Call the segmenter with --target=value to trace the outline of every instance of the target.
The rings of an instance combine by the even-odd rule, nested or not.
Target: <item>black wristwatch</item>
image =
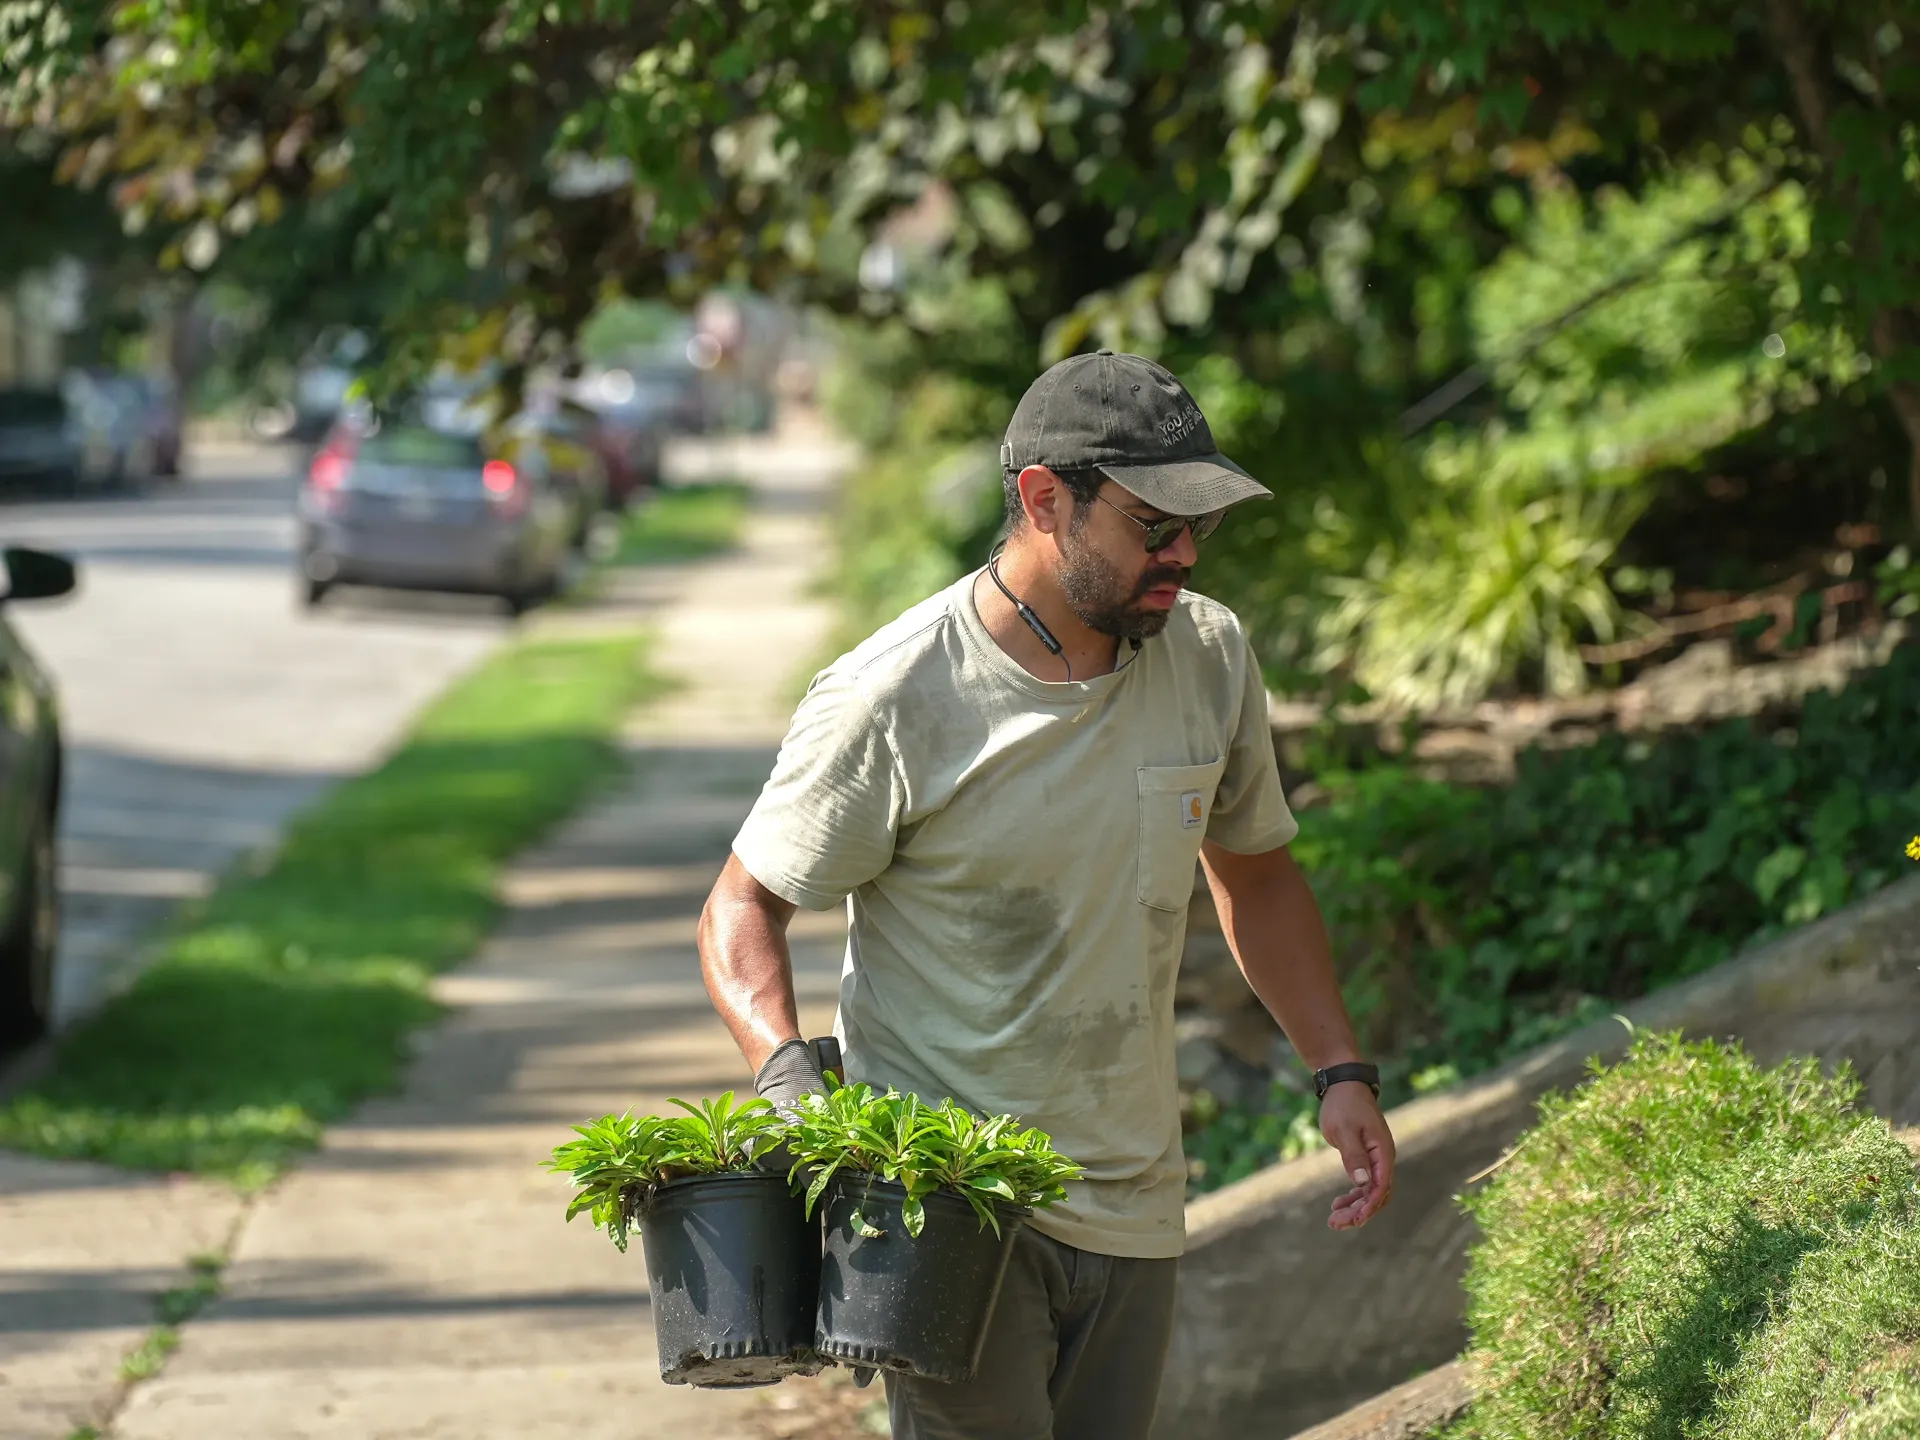
[[[1313,1076],[1316,1098],[1323,1099],[1328,1089],[1335,1084],[1351,1081],[1357,1081],[1367,1084],[1377,1099],[1380,1091],[1378,1066],[1357,1062],[1349,1062],[1330,1066],[1315,1072]]]

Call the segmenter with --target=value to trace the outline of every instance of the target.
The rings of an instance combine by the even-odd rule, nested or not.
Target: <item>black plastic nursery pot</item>
[[[906,1191],[900,1184],[862,1175],[835,1176],[823,1198],[826,1233],[814,1346],[821,1354],[846,1363],[960,1384],[973,1378],[1019,1227],[1031,1211],[996,1203],[1000,1234],[982,1224],[970,1204],[955,1195],[937,1191],[924,1200],[925,1224],[919,1237],[909,1236],[900,1215]],[[862,1235],[853,1224],[856,1210],[878,1235]]]
[[[825,1367],[812,1345],[820,1269],[819,1223],[806,1217],[803,1199],[792,1194],[785,1173],[748,1171],[687,1178],[659,1187],[641,1217],[641,1235],[649,1277],[661,1376],[668,1383],[718,1388],[768,1385],[795,1374],[813,1374]]]

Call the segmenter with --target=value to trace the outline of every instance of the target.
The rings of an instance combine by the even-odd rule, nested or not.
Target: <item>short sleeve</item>
[[[1260,854],[1291,843],[1299,829],[1287,803],[1279,775],[1269,719],[1268,703],[1257,660],[1242,638],[1243,674],[1239,709],[1207,831],[1207,838],[1228,851],[1243,854]]]
[[[817,678],[796,712],[770,777],[732,846],[743,866],[766,888],[804,909],[827,910],[889,866],[905,798],[893,752],[869,705],[850,675],[829,670]]]

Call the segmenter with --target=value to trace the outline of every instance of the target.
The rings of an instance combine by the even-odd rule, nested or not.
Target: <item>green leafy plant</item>
[[[809,1215],[833,1176],[846,1169],[899,1183],[907,1192],[901,1217],[910,1236],[923,1232],[925,1197],[945,1189],[970,1203],[982,1225],[1000,1233],[994,1203],[1043,1208],[1065,1198],[1065,1182],[1078,1177],[1082,1168],[1053,1149],[1049,1136],[1004,1115],[982,1120],[949,1099],[936,1108],[893,1089],[879,1095],[868,1085],[854,1083],[811,1098],[796,1111],[785,1141],[795,1160],[793,1175],[812,1170],[805,1198]],[[857,1211],[854,1225],[865,1235],[879,1234]]]
[[[557,1146],[546,1168],[571,1175],[577,1190],[567,1209],[566,1220],[588,1211],[595,1228],[605,1230],[620,1251],[626,1251],[631,1225],[643,1215],[657,1187],[674,1179],[749,1169],[756,1155],[779,1144],[785,1124],[767,1101],[755,1099],[736,1106],[732,1091],[696,1106],[675,1098],[669,1102],[688,1112],[682,1116],[606,1116],[575,1129],[580,1138]]]
[[[1874,570],[1877,587],[1877,597],[1894,618],[1905,618],[1920,612],[1920,561],[1916,561],[1911,546],[1903,545],[1896,547]]]
[[[1612,736],[1580,749],[1523,752],[1511,785],[1485,789],[1427,779],[1400,761],[1314,771],[1327,800],[1302,811],[1294,852],[1312,879],[1343,964],[1343,983],[1369,1053],[1379,1056],[1388,1104],[1412,1097],[1415,1078],[1443,1064],[1468,1077],[1607,1013],[1611,1008],[1721,963],[1748,947],[1848,906],[1898,878],[1902,850],[1920,830],[1920,751],[1912,743],[1912,717],[1920,711],[1920,648],[1908,646],[1840,691],[1810,694],[1791,725],[1735,720],[1662,737]],[[1228,1106],[1199,1116],[1185,1143],[1201,1191],[1286,1156],[1297,1103],[1284,1095],[1267,1107]]]
[[[1275,1081],[1262,1104],[1222,1104],[1210,1091],[1200,1090],[1194,1095],[1191,1128],[1184,1141],[1191,1192],[1202,1193],[1243,1179],[1268,1165],[1294,1160],[1326,1145],[1318,1129],[1318,1102],[1311,1093],[1303,1093]]]

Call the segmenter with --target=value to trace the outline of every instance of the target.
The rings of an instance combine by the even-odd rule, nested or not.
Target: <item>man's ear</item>
[[[1056,474],[1045,466],[1031,465],[1022,470],[1016,480],[1027,522],[1039,533],[1052,534],[1064,527],[1067,517],[1064,484]]]

